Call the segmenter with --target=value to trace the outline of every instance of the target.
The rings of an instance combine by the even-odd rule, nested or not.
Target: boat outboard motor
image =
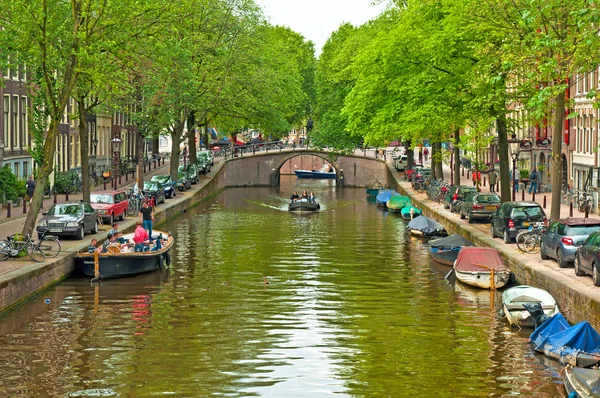
[[[530,313],[535,327],[536,328],[550,318],[545,314],[541,304],[539,303],[523,303],[524,308]]]

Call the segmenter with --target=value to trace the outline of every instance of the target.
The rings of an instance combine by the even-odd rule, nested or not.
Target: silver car
[[[74,236],[80,240],[84,238],[86,232],[94,233],[98,233],[98,215],[97,211],[93,209],[89,203],[81,202],[74,203],[67,203],[57,204],[52,207],[46,212],[42,213],[43,216],[38,223],[36,230],[38,234],[47,233],[51,235],[62,236]]]
[[[582,245],[589,235],[600,230],[600,220],[589,218],[566,218],[553,223],[542,236],[541,241],[540,255],[543,260],[547,259],[551,257],[556,259],[560,268],[568,267],[570,263],[573,263],[575,259],[575,253],[578,247]]]

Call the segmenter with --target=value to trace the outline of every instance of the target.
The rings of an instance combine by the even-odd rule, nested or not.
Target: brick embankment
[[[572,267],[561,269],[554,260],[541,260],[539,254],[529,254],[521,253],[514,244],[506,244],[500,239],[491,237],[489,223],[468,224],[465,220],[460,220],[459,216],[443,208],[443,205],[427,199],[426,194],[419,194],[412,190],[409,182],[405,181],[403,173],[399,173],[388,163],[389,179],[393,189],[412,198],[414,205],[422,210],[424,215],[433,219],[444,225],[450,234],[458,234],[479,246],[485,246],[497,249],[513,272],[517,283],[530,285],[546,290],[555,297],[563,314],[573,323],[586,320],[600,331],[600,287],[595,287],[589,276],[583,277],[576,276]]]
[[[2,263],[6,272],[0,273],[0,314],[7,312],[23,303],[64,279],[74,270],[74,258],[77,253],[86,249],[90,241],[94,236],[100,243],[105,239],[109,226],[105,226],[95,235],[87,235],[83,241],[64,241],[63,249],[57,258],[48,259],[43,263],[34,263],[18,260],[10,259]],[[189,190],[184,193],[178,192],[176,197],[157,207],[155,211],[155,226],[160,230],[160,224],[184,212],[198,204],[203,200],[219,192],[225,187],[224,168],[224,162],[216,163],[209,175],[201,177],[200,181]],[[127,232],[133,231],[138,215],[128,217],[120,223],[120,231]]]

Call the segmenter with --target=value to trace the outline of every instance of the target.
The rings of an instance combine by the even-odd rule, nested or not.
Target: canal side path
[[[515,243],[505,244],[501,238],[492,238],[488,222],[479,221],[469,224],[467,220],[461,220],[458,214],[451,213],[449,209],[444,209],[443,204],[429,200],[425,193],[420,194],[412,189],[410,183],[404,179],[404,173],[396,171],[392,163],[388,161],[388,168],[396,184],[396,190],[401,193],[410,196],[415,206],[421,208],[426,216],[434,219],[446,227],[450,234],[459,234],[479,246],[485,246],[497,249],[513,271],[517,283],[535,286],[546,290],[555,297],[563,314],[573,323],[584,321],[590,322],[596,329],[600,331],[600,287],[594,286],[590,276],[579,277],[575,275],[573,267],[559,268],[556,260],[541,260],[540,254],[530,254],[519,251]],[[535,200],[542,205],[546,195],[546,206],[544,210],[549,214],[551,206],[551,193],[535,194]],[[464,177],[461,171],[461,185],[472,185],[472,181],[469,177],[469,173],[465,170]],[[570,210],[569,205],[561,204],[561,219],[569,216]],[[447,181],[450,174],[449,165],[444,165],[444,176]],[[582,213],[573,208],[573,217],[585,217]],[[522,194],[521,189],[516,195],[516,200],[522,200]],[[532,195],[525,192],[525,200],[532,200]],[[482,192],[489,192],[489,186],[482,187]],[[598,217],[592,213],[589,217]]]

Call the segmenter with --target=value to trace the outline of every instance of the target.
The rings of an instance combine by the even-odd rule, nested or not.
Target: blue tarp
[[[399,195],[396,191],[392,190],[382,190],[377,194],[376,199],[377,204],[386,204],[389,199],[393,196]]]
[[[564,317],[559,313],[544,323],[531,334],[530,340],[535,346],[535,350],[541,352],[550,357],[557,359],[562,363],[577,366],[586,366],[583,359],[581,361],[577,358],[583,354],[595,355],[600,354],[600,334],[587,322],[581,322],[571,327]],[[590,365],[594,364],[595,359],[590,359]]]
[[[424,233],[431,233],[444,230],[443,226],[435,221],[427,217],[420,215],[409,222],[408,225],[409,228],[421,231]]]

